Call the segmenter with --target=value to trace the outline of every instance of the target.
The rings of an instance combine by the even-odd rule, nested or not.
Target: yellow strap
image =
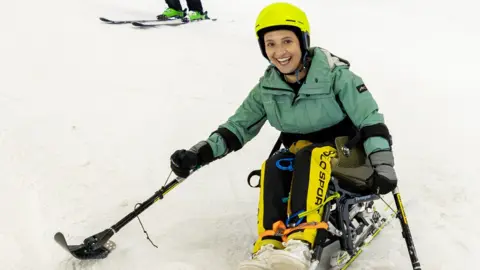
[[[289,152],[295,154],[303,148],[312,144],[312,142],[305,140],[301,140],[294,142],[289,148]]]

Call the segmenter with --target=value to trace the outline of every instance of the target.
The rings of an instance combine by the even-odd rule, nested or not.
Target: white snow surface
[[[105,25],[97,19],[101,16],[113,19],[153,18],[166,7],[161,0],[129,1],[125,0],[3,1],[0,14],[2,18],[0,50],[0,214],[0,265],[1,270],[60,269],[186,269],[234,269],[248,254],[256,237],[256,218],[258,191],[247,186],[246,177],[251,170],[258,169],[276,140],[278,132],[266,124],[259,135],[241,150],[200,170],[140,216],[157,249],[147,241],[138,221],[134,220],[112,238],[119,247],[106,258],[92,265],[75,261],[54,242],[53,234],[63,231],[70,243],[77,244],[87,237],[112,225],[162,186],[170,172],[169,157],[174,150],[188,147],[205,138],[233,113],[263,73],[268,63],[260,54],[254,32],[255,18],[261,9],[272,0],[203,0],[204,8],[219,21],[138,31],[129,25]],[[361,76],[376,99],[393,135],[399,185],[422,269],[474,269],[480,236],[478,227],[479,191],[479,95],[478,69],[480,38],[478,4],[472,1],[351,1],[291,0],[306,10],[310,20],[312,44],[323,47],[351,62],[352,70]],[[350,269],[411,269],[407,251],[398,221],[394,221],[358,259]]]

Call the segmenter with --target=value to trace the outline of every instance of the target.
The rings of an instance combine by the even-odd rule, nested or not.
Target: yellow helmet
[[[263,38],[264,34],[268,31],[282,29],[288,29],[294,31],[300,41],[302,52],[305,53],[310,45],[309,40],[310,27],[308,19],[305,13],[299,8],[289,3],[282,2],[278,2],[266,6],[259,14],[256,21],[255,28],[256,35],[263,55],[267,58]]]

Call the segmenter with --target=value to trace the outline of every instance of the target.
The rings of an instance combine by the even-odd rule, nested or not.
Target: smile
[[[291,59],[291,57],[289,57],[285,58],[275,59],[281,64],[279,65],[285,66],[283,65],[288,65]]]

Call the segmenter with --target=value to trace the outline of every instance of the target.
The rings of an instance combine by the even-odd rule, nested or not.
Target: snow
[[[52,239],[56,231],[65,232],[68,242],[75,243],[112,225],[161,187],[169,174],[169,156],[176,149],[187,148],[206,137],[233,112],[262,74],[267,64],[259,52],[253,31],[256,15],[270,0],[203,0],[204,7],[219,21],[139,31],[127,25],[117,26],[102,24],[97,17],[120,19],[153,17],[164,9],[164,1],[88,0],[13,1],[4,3],[0,60],[0,174],[2,179],[0,191],[0,261],[2,270],[53,269],[232,269],[247,256],[256,237],[256,213],[258,190],[247,186],[246,177],[251,170],[258,169],[276,139],[277,132],[267,124],[259,135],[243,149],[200,170],[141,215],[141,219],[157,249],[147,241],[137,220],[131,222],[112,238],[119,246],[108,258],[92,266],[73,260]],[[474,4],[466,1],[331,1],[305,0],[292,2],[307,10],[312,26],[312,44],[323,47],[350,61],[355,72],[362,76],[378,102],[394,137],[396,164],[403,199],[419,258],[424,269],[472,269],[480,234],[474,224],[480,204],[478,197],[478,126],[475,118],[480,115],[478,104],[479,19]],[[393,222],[350,269],[412,269],[398,222]]]

